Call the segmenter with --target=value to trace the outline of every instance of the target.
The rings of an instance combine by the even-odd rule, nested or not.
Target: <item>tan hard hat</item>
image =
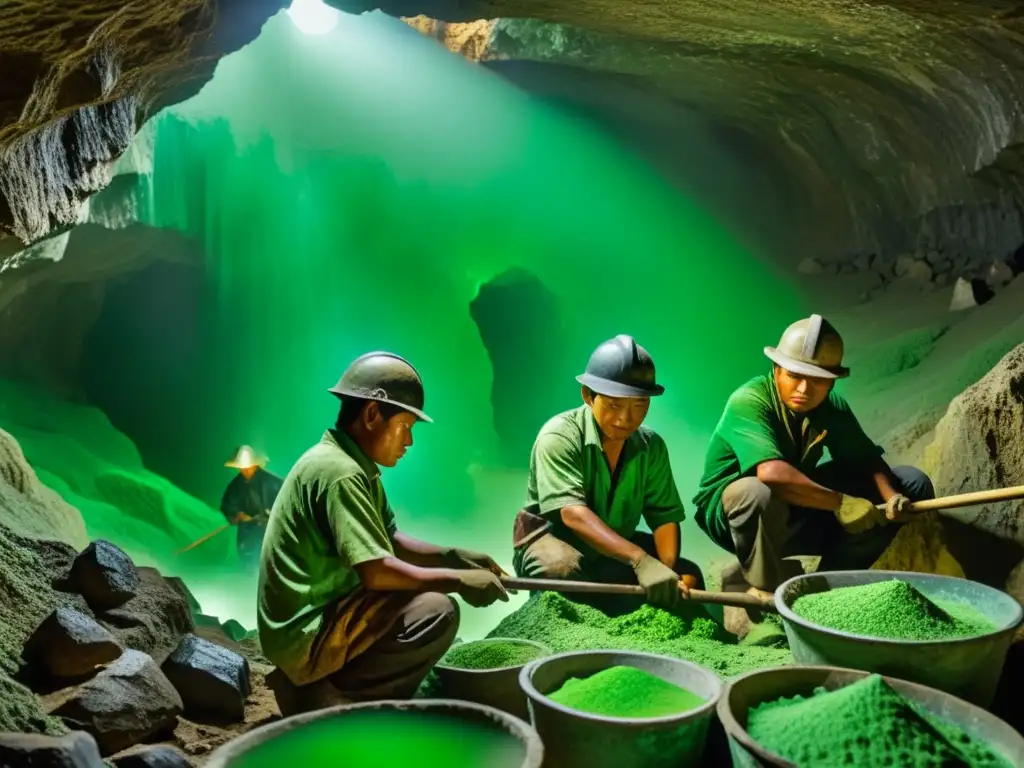
[[[268,459],[258,453],[251,447],[247,445],[241,445],[236,450],[233,455],[223,466],[238,469],[247,469],[255,466],[262,467],[267,463]]]
[[[792,373],[807,376],[832,379],[844,378],[849,375],[849,369],[842,366],[844,347],[842,338],[833,326],[820,315],[814,314],[789,326],[785,331],[777,347],[765,347],[764,352],[775,364]]]

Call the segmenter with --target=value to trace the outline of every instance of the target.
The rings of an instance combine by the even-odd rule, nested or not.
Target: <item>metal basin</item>
[[[431,768],[542,768],[543,746],[535,731],[525,722],[495,709],[465,702],[446,700],[419,700],[415,701],[387,701],[339,706],[289,717],[254,730],[216,750],[204,764],[205,768],[271,768],[343,765],[347,768],[394,768],[399,765],[415,765]],[[409,753],[400,758],[387,751]],[[400,742],[402,746],[396,750],[391,742]]]
[[[795,764],[768,750],[752,739],[746,729],[748,712],[760,704],[795,695],[810,696],[818,686],[834,691],[866,677],[871,673],[828,666],[794,666],[761,670],[746,674],[727,684],[716,710],[727,734],[733,768],[753,768],[759,766],[775,766],[787,768],[798,768]],[[1024,766],[1024,737],[1006,723],[980,708],[942,691],[907,681],[886,677],[887,683],[904,697],[949,722],[956,724],[973,737],[983,741],[1006,758],[1010,766]]]
[[[468,701],[496,708],[525,720],[530,720],[526,698],[519,684],[520,671],[530,662],[515,665],[489,669],[468,669],[444,664],[443,660],[434,667],[440,697]],[[548,646],[530,640],[514,638],[490,638],[465,643],[459,647],[493,644],[508,644],[521,645],[536,650],[536,658],[550,655],[552,651]]]
[[[916,682],[945,691],[983,707],[991,704],[1014,632],[1024,616],[1021,606],[1014,598],[1001,591],[973,581],[938,575],[894,571],[864,570],[805,574],[786,581],[776,591],[775,600],[786,630],[794,660],[804,665],[832,665],[863,670]],[[899,578],[909,583],[930,599],[966,602],[993,622],[997,629],[983,635],[952,640],[916,641],[866,637],[828,628],[812,623],[793,612],[792,605],[799,597],[843,587],[860,586]]]
[[[520,684],[528,699],[532,722],[545,746],[545,768],[683,768],[700,764],[709,725],[722,689],[722,682],[713,672],[691,662],[653,654],[618,651],[585,651],[559,654],[533,662],[521,671]],[[614,666],[632,666],[687,689],[705,699],[705,704],[679,714],[655,718],[620,719],[577,711],[552,701],[546,695],[558,689],[570,678],[585,678]]]

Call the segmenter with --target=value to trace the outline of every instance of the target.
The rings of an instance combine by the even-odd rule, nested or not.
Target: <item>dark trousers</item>
[[[819,571],[829,571],[870,568],[898,533],[899,525],[892,523],[858,534],[848,534],[831,512],[793,506],[776,497],[768,486],[753,477],[737,480],[727,487],[722,501],[739,564],[732,577],[741,575],[747,584],[770,592],[784,581],[801,572],[799,564],[783,558],[795,556],[821,556]],[[811,479],[831,490],[881,503],[881,498],[871,477],[862,471],[855,472],[834,462],[829,462],[810,473]],[[914,502],[934,498],[934,488],[928,476],[914,467],[900,466],[892,469],[896,479],[895,489]],[[730,577],[723,577],[723,589],[737,586],[725,583]]]
[[[610,558],[597,555],[586,556],[574,546],[551,533],[546,533],[527,545],[515,551],[513,564],[517,575],[524,578],[538,578],[592,581],[610,584],[637,584],[636,577],[631,567]],[[644,597],[573,594],[569,596],[573,601],[593,606],[610,616],[621,615],[635,610],[645,603]],[[697,589],[704,589],[704,579],[698,564],[680,557],[673,566],[677,574],[694,576],[697,580]],[[645,532],[637,532],[629,539],[652,557],[658,557],[653,535]]]

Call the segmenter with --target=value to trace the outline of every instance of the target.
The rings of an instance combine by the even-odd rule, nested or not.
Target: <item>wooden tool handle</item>
[[[501,579],[506,588],[528,591],[551,591],[568,594],[590,594],[644,596],[645,591],[640,585],[610,584],[552,579],[528,579],[507,577]],[[717,604],[726,606],[750,608],[777,613],[773,599],[766,600],[744,593],[710,592],[701,590],[691,589],[689,593],[691,602]]]
[[[1024,485],[1006,488],[960,494],[912,503],[909,511],[918,512],[959,508],[969,506],[1024,499]],[[878,505],[878,509],[882,511],[886,510],[886,504]]]

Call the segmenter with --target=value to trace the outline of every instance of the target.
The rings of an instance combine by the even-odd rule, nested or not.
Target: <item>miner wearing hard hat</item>
[[[869,568],[897,533],[897,523],[905,519],[910,502],[934,497],[932,483],[922,471],[908,466],[890,468],[882,458],[883,450],[868,438],[845,399],[834,390],[835,381],[850,375],[843,363],[844,343],[836,329],[820,315],[813,315],[786,328],[778,345],[763,350],[773,364],[772,373],[751,379],[730,396],[707,449],[704,472],[695,501],[697,524],[720,546],[736,554],[738,560],[723,575],[723,588],[770,592],[788,578],[802,572],[798,561],[786,558],[793,556],[820,556],[819,571]],[[886,512],[879,511],[875,505],[886,504]]]
[[[676,608],[691,586],[704,586],[698,565],[681,557],[681,523],[685,518],[684,507],[675,484],[665,441],[654,430],[643,426],[652,398],[662,395],[665,389],[656,382],[654,362],[648,352],[629,335],[620,335],[599,345],[591,356],[585,372],[578,377],[583,405],[551,418],[541,429],[531,452],[525,507],[517,514],[513,531],[514,565],[518,575],[533,578],[580,579],[610,583],[639,583],[645,590],[648,601],[663,608]],[[637,608],[637,598],[576,596],[614,616]],[[650,527],[652,534],[638,530],[642,520]]]
[[[229,483],[222,497],[220,508],[230,524],[237,526],[236,542],[238,557],[245,566],[253,568],[258,566],[262,544],[270,511],[282,485],[282,478],[265,470],[267,458],[246,444],[238,447],[224,466],[237,470],[237,474]]]
[[[278,669],[268,679],[284,712],[315,708],[329,703],[410,697],[453,640],[459,623],[458,607],[446,593],[456,593],[474,607],[508,599],[499,577],[502,571],[488,555],[419,541],[400,530],[381,481],[380,467],[394,467],[413,443],[412,431],[417,422],[431,420],[424,411],[424,388],[419,374],[407,360],[388,352],[372,352],[353,360],[331,392],[342,401],[336,423],[292,468],[272,510],[262,553],[258,598],[258,627],[263,653]]]

